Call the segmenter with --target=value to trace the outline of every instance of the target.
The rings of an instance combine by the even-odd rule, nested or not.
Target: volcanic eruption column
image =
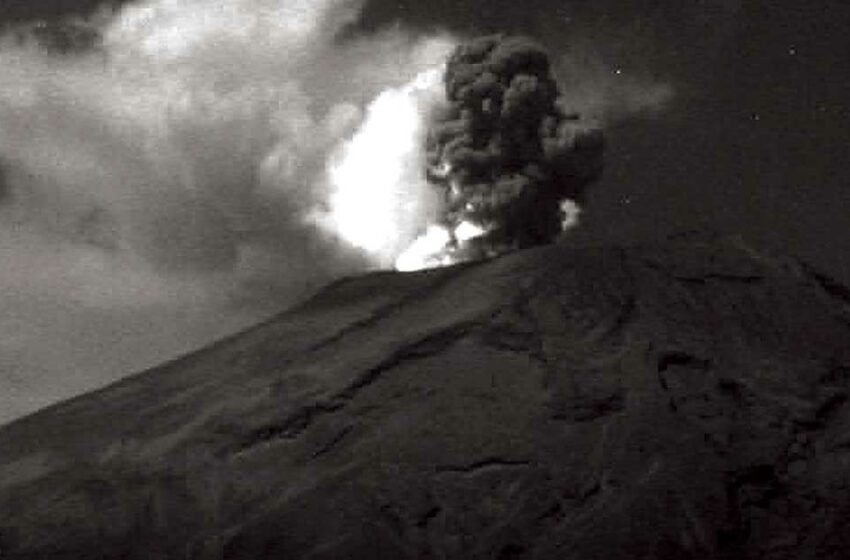
[[[458,225],[472,225],[478,234],[472,244],[486,254],[550,242],[575,219],[574,213],[586,187],[601,174],[604,144],[601,131],[564,106],[546,54],[540,47],[522,37],[486,36],[457,47],[448,59],[444,79],[447,104],[435,117],[427,137],[427,178],[430,183],[444,192],[445,208],[443,219],[447,230],[456,234],[450,243],[457,249]]]

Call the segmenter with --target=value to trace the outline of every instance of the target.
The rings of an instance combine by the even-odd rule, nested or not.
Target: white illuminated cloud
[[[331,191],[329,212],[317,220],[349,242],[373,255],[383,264],[388,265],[415,236],[434,214],[438,202],[436,191],[424,180],[424,136],[429,109],[442,99],[442,70],[436,67],[421,73],[405,86],[385,90],[369,105],[362,125],[329,163],[328,178]]]

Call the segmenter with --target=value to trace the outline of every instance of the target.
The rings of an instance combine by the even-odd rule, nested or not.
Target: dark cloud
[[[445,73],[445,83],[448,107],[431,128],[428,147],[429,170],[432,181],[446,188],[448,204],[446,219],[452,227],[466,219],[488,230],[478,241],[489,246],[525,247],[551,241],[562,229],[563,216],[559,203],[565,199],[580,200],[585,189],[602,171],[603,143],[601,131],[577,113],[568,113],[564,106],[545,51],[528,39],[497,35],[480,38],[457,48],[448,61]]]

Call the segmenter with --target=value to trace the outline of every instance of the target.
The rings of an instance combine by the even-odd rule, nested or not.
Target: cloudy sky
[[[538,39],[549,51],[567,100],[602,123],[608,143],[605,175],[590,193],[576,237],[597,240],[649,239],[699,226],[739,233],[757,243],[805,258],[829,273],[850,283],[849,172],[850,74],[844,46],[850,11],[841,1],[748,3],[737,0],[664,0],[652,3],[484,0],[326,0],[151,0],[104,6],[95,0],[6,0],[0,4],[0,26],[6,29],[0,49],[0,157],[5,171],[0,208],[0,302],[0,422],[154,364],[251,323],[291,303],[325,281],[382,264],[304,221],[327,199],[327,186],[316,178],[370,115],[369,106],[381,91],[403,92],[403,84],[441,59],[453,41],[484,32],[520,32]],[[76,17],[80,48],[45,47],[35,23]],[[90,30],[103,40],[91,50],[83,30]]]

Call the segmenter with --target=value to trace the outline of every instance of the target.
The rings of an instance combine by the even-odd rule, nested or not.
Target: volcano
[[[737,238],[683,234],[644,246],[555,244],[517,252],[491,260],[411,273],[381,272],[336,282],[299,307],[203,350],[19,420],[0,429],[0,558],[5,559],[618,559],[755,559],[846,558],[850,540],[845,521],[850,517],[850,291],[800,261],[759,252]]]

